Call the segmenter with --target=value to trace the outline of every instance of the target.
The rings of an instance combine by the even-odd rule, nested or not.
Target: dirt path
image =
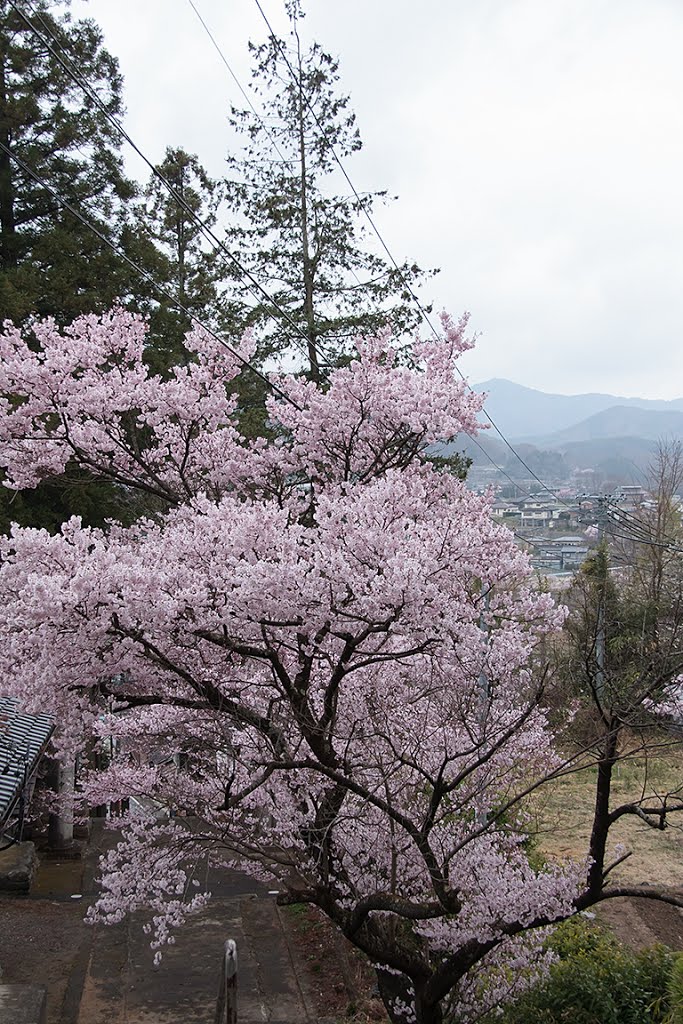
[[[683,911],[676,907],[652,900],[623,898],[604,902],[597,910],[597,919],[611,928],[623,943],[633,949],[641,949],[659,943],[666,945],[675,950],[683,951]]]

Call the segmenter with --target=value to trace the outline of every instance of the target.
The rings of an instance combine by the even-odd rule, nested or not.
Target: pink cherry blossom
[[[50,711],[59,722],[58,747],[65,758],[99,744],[113,756],[107,769],[82,773],[80,794],[87,805],[128,797],[182,815],[165,824],[133,815],[118,846],[102,863],[102,893],[90,915],[108,922],[147,907],[157,952],[207,896],[190,894],[188,862],[208,852],[272,880],[289,900],[315,902],[377,965],[391,1015],[436,1024],[454,1004],[463,1022],[512,994],[510,971],[523,988],[547,965],[539,951],[544,927],[575,912],[585,885],[585,864],[530,866],[524,850],[524,795],[560,767],[534,663],[539,642],[563,622],[564,612],[536,590],[527,558],[490,514],[490,502],[426,459],[430,445],[476,429],[482,402],[456,375],[457,357],[467,348],[466,321],[443,320],[443,338],[415,345],[415,370],[399,363],[388,332],[358,341],[357,357],[322,385],[281,375],[268,406],[274,441],[246,439],[240,432],[230,391],[240,361],[199,330],[187,338],[197,362],[175,370],[169,381],[150,376],[143,362],[144,322],[119,310],[102,317],[82,317],[63,332],[51,321],[36,325],[37,349],[9,326],[0,341],[0,461],[9,487],[30,487],[74,461],[101,477],[152,497],[148,515],[129,528],[88,529],[72,518],[57,535],[17,527],[0,543],[1,680],[26,706]],[[238,351],[248,359],[254,344],[247,337]]]

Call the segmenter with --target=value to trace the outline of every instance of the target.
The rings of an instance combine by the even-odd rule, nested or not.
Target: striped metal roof
[[[31,715],[20,710],[18,702],[14,698],[0,697],[0,826],[6,821],[19,798],[26,779],[30,778],[36,769],[54,728],[54,721],[46,714]]]

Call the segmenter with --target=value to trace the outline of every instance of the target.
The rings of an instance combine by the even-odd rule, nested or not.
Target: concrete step
[[[32,985],[10,984],[6,985],[0,984],[0,1024],[46,1024],[46,989],[42,986]]]
[[[238,980],[237,991],[239,1024],[308,1024],[311,1019],[293,967],[274,900],[267,896],[246,895],[212,900],[202,913],[189,920],[177,934],[177,943],[164,949],[161,963],[155,967],[148,937],[142,931],[142,920],[135,920],[115,926],[94,928],[92,946],[75,1024],[210,1024],[214,1018],[225,940],[231,938],[236,942],[238,953]]]

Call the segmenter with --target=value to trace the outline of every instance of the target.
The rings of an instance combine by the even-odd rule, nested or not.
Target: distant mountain
[[[650,412],[683,412],[683,398],[670,401],[627,398],[598,393],[571,395],[552,394],[525,387],[504,379],[492,379],[473,386],[476,392],[487,392],[486,410],[509,440],[533,441],[562,431],[615,406],[646,410]],[[629,435],[640,434],[639,430],[627,430]],[[671,432],[664,429],[660,433]]]
[[[657,440],[626,436],[567,441],[554,448],[544,444],[537,446],[518,441],[514,446],[515,450],[534,473],[546,482],[568,480],[573,471],[591,469],[599,472],[615,482],[626,483],[642,482],[642,474],[652,462],[656,452]],[[454,442],[444,447],[443,454],[463,453],[472,459],[474,467],[491,473],[494,463],[501,468],[506,477],[516,480],[528,480],[530,474],[510,450],[490,431],[479,433],[476,444],[463,434]]]
[[[473,475],[480,474],[479,484],[489,478],[498,465],[498,479],[530,480],[533,475],[545,481],[568,481],[576,470],[592,469],[611,482],[634,482],[652,462],[659,440],[683,439],[683,398],[671,401],[625,398],[604,394],[560,395],[541,392],[506,380],[496,379],[477,385],[475,390],[489,393],[485,408],[512,446],[511,450],[492,428],[481,432],[475,442],[461,435],[446,450],[463,452],[473,460]],[[525,467],[515,453],[526,463]]]
[[[672,409],[665,411],[654,411],[645,408],[617,405],[611,407],[570,426],[546,436],[537,436],[532,439],[534,444],[555,449],[562,448],[569,443],[611,438],[637,438],[655,441],[662,437],[683,438],[683,412]]]
[[[567,443],[554,453],[562,457],[565,465],[573,469],[591,469],[598,470],[624,483],[642,483],[642,474],[651,464],[656,454],[657,440],[626,436],[624,437],[608,437]]]

